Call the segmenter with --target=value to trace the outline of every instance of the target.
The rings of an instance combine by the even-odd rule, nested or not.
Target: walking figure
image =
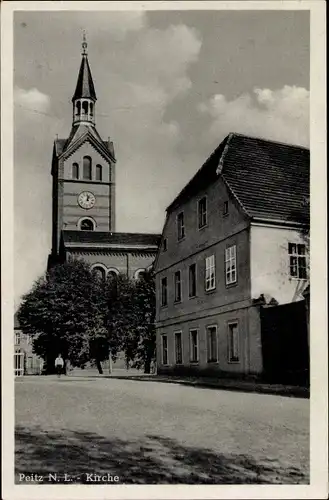
[[[60,353],[57,358],[55,360],[55,368],[58,376],[60,379],[60,376],[63,370],[64,365],[64,361]]]

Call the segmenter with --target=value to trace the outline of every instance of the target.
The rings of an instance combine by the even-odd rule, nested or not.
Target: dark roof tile
[[[121,245],[138,246],[142,245],[147,246],[158,246],[160,242],[161,234],[143,233],[125,233],[111,232],[89,231],[63,230],[63,236],[64,244],[76,243],[87,244],[92,244]]]
[[[191,180],[183,189],[168,208],[168,211],[193,196],[216,180],[218,176],[218,169],[221,170],[221,174],[228,187],[249,216],[259,218],[288,222],[298,222],[309,223],[309,183],[310,153],[308,149],[302,147],[231,133],[217,148]]]

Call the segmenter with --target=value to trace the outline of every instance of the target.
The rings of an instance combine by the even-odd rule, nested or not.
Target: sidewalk
[[[93,377],[102,378],[123,379],[147,382],[154,382],[180,384],[196,387],[204,387],[208,388],[234,391],[281,395],[281,396],[307,398],[311,397],[309,388],[299,386],[295,386],[276,384],[268,384],[254,381],[250,381],[235,379],[223,379],[203,377],[184,377],[149,374],[142,373],[137,370],[128,370],[114,369],[111,375],[107,372],[100,376],[96,371],[92,373],[87,373],[81,370],[79,375],[75,372],[69,376],[88,378]]]

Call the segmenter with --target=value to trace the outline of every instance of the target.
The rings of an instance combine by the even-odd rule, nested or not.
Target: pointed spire
[[[82,59],[79,72],[76,89],[72,99],[72,101],[83,98],[91,99],[96,102],[96,95],[92,77],[87,54],[87,46],[86,35],[84,31],[83,35],[82,48]]]

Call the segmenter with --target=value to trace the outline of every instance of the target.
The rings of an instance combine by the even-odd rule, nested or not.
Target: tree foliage
[[[52,371],[54,360],[59,353],[74,366],[82,367],[89,361],[94,360],[100,372],[102,372],[101,362],[108,358],[110,353],[114,361],[120,352],[124,352],[127,363],[149,372],[151,363],[155,356],[155,290],[154,277],[151,272],[147,272],[138,280],[131,279],[120,273],[116,278],[110,277],[104,282],[92,271],[89,264],[80,260],[74,259],[56,266],[35,282],[30,292],[24,296],[18,312],[18,317],[22,330],[32,336],[34,351],[47,361],[48,371]]]
[[[86,262],[78,260],[70,260],[64,264],[55,266],[34,284],[31,291],[24,296],[18,312],[18,318],[22,330],[33,337],[33,346],[36,353],[45,359],[49,368],[57,355],[59,353],[74,366],[84,366],[91,356],[91,352],[101,340],[104,344],[107,334],[104,324],[104,304],[102,300],[102,284],[93,273],[90,267]]]

